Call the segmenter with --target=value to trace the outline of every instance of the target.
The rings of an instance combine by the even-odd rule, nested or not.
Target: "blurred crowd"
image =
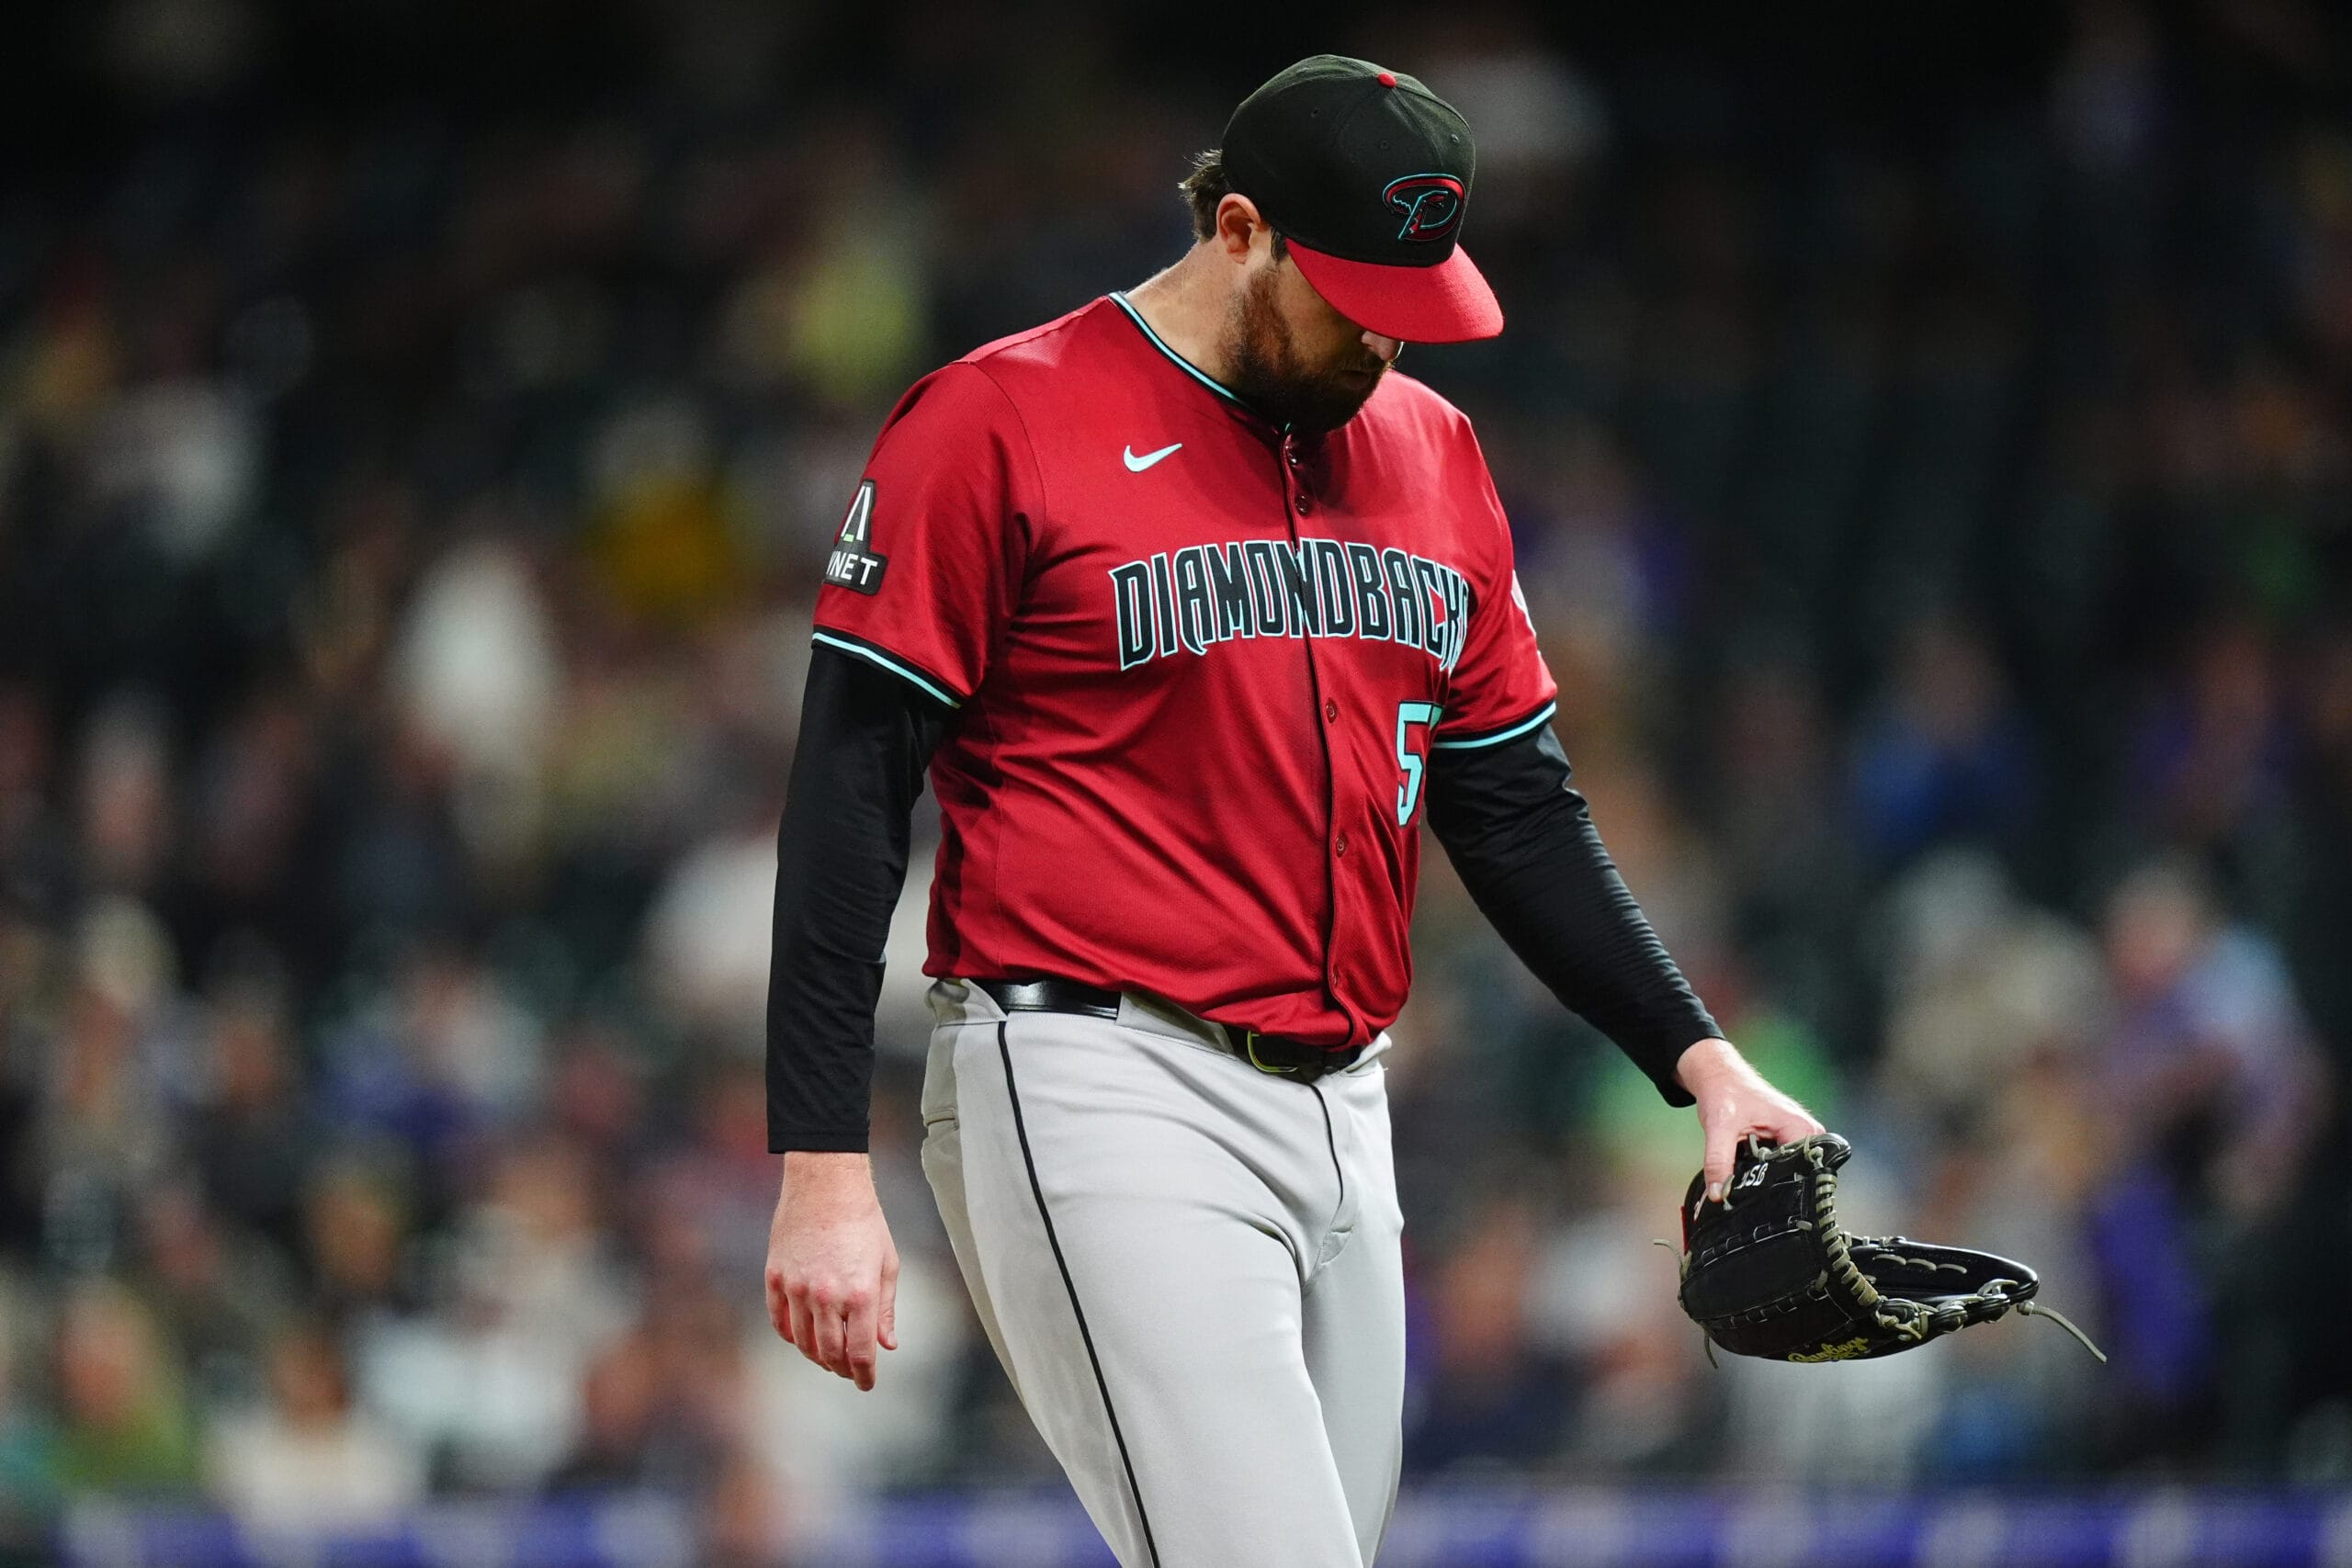
[[[1098,17],[1044,4],[1013,28],[944,5],[846,22],[728,0],[592,10],[610,48],[516,109],[416,89],[279,103],[294,24],[239,0],[132,0],[91,10],[76,57],[118,106],[104,149],[0,197],[0,1540],[20,1546],[79,1496],[209,1500],[263,1528],[367,1523],[435,1496],[658,1487],[694,1498],[719,1562],[876,1491],[1054,1475],[971,1321],[917,1167],[922,864],[901,913],[882,1018],[875,1160],[902,1253],[900,1341],[866,1397],[805,1365],[766,1328],[758,1278],[779,1162],[765,1152],[761,1062],[775,838],[820,561],[883,410],[925,367],[1148,276],[1187,239],[1174,182],[1238,96],[1296,53],[1337,46],[1412,69],[1466,110],[1482,145],[1469,236],[1511,320],[1498,343],[1407,356],[1479,422],[1562,698],[1558,728],[1613,852],[1683,965],[1754,1061],[1854,1142],[1849,1220],[2022,1257],[2110,1362],[2027,1320],[1868,1368],[1711,1367],[1673,1302],[1673,1205],[1699,1156],[1697,1129],[1517,968],[1432,851],[1418,918],[1419,972],[1391,1070],[1413,1311],[1410,1477],[1777,1478],[1933,1483],[2150,1475],[2352,1483],[2352,1379],[2337,1341],[2352,1227],[2341,1148],[2352,1032],[2352,164],[2344,26],[2316,7],[2074,5],[1979,77],[1791,75],[1697,38],[1562,43],[1507,10],[1354,21],[1287,51],[1171,65]],[[477,30],[555,16],[488,5]]]

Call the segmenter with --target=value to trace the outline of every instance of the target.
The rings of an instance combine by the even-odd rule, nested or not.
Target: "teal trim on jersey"
[[[1121,292],[1114,291],[1107,297],[1130,317],[1155,347],[1177,366],[1220,396],[1244,408],[1249,406],[1237,394],[1203,372],[1165,343]]]
[[[869,647],[828,635],[820,630],[811,634],[813,641],[865,660],[899,676],[952,708],[961,706],[961,701],[922,674]]]
[[[1556,703],[1547,705],[1540,711],[1523,722],[1494,734],[1473,739],[1455,740],[1431,740],[1432,749],[1477,749],[1498,744],[1532,731],[1549,721],[1556,710]]]

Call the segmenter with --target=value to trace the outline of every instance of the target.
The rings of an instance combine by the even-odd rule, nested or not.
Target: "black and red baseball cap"
[[[1415,78],[1356,59],[1325,53],[1300,61],[1259,87],[1235,110],[1225,133],[1221,154],[1232,190],[1251,199],[1272,228],[1283,236],[1301,273],[1336,310],[1374,333],[1408,342],[1442,343],[1492,337],[1501,331],[1504,317],[1491,288],[1458,243],[1475,172],[1475,143],[1464,117]]]

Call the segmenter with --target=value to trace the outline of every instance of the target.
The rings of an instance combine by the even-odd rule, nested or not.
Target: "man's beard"
[[[1361,349],[1354,362],[1312,369],[1301,364],[1295,344],[1273,299],[1274,278],[1271,269],[1260,270],[1235,301],[1222,348],[1229,388],[1276,425],[1316,434],[1336,430],[1352,417],[1376,389],[1385,362]],[[1372,373],[1351,376],[1350,368]]]

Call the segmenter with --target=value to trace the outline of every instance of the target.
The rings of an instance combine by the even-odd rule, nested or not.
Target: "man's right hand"
[[[817,1364],[855,1382],[862,1391],[874,1387],[879,1348],[895,1350],[895,1288],[900,1265],[873,1185],[869,1158],[863,1153],[787,1152],[765,1269],[766,1302],[775,1329]]]

